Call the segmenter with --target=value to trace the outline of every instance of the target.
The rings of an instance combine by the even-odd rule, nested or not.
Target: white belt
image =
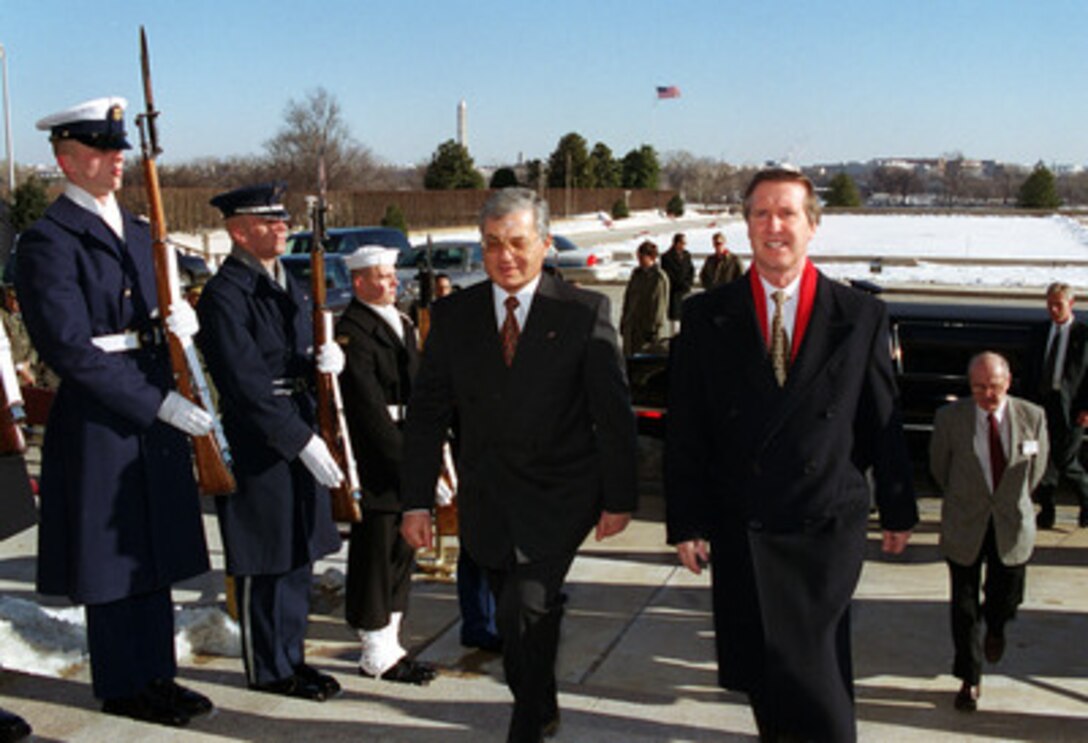
[[[142,347],[140,336],[136,331],[130,331],[132,330],[119,333],[97,336],[91,338],[91,343],[106,353],[118,353],[136,350]]]
[[[391,418],[395,422],[400,422],[404,420],[405,416],[405,410],[403,405],[388,405],[387,410]]]

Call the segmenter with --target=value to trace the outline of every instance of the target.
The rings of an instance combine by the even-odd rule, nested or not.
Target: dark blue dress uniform
[[[37,590],[87,605],[88,633],[95,695],[107,699],[133,695],[151,681],[175,676],[170,585],[208,570],[207,553],[188,441],[183,434],[155,417],[173,381],[165,346],[152,342],[152,312],[157,308],[149,228],[123,211],[123,241],[98,217],[62,195],[20,238],[17,250],[17,290],[29,334],[40,355],[62,380],[48,419],[43,449]],[[108,354],[92,343],[92,338],[127,331],[143,332],[145,342],[139,350]]]
[[[333,522],[328,491],[317,482],[297,457],[314,433],[315,410],[308,384],[313,377],[311,297],[286,273],[286,290],[269,275],[232,254],[205,287],[197,308],[201,326],[197,340],[218,391],[224,430],[233,454],[237,493],[216,499],[229,574],[237,577],[247,681],[254,687],[289,679],[302,666],[312,562],[339,549],[340,540]]]

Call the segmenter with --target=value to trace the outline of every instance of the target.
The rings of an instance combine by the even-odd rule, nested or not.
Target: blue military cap
[[[287,186],[281,181],[241,187],[215,196],[208,203],[221,210],[224,218],[246,215],[258,216],[269,219],[287,220],[291,217],[282,203],[282,198]]]
[[[50,141],[71,139],[93,148],[101,150],[123,150],[132,148],[127,140],[124,123],[124,111],[128,102],[122,97],[104,97],[83,102],[64,110],[43,118],[36,123],[37,130],[50,130]]]

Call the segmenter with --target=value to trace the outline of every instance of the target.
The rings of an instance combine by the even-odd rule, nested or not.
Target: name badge
[[[1027,456],[1033,456],[1038,454],[1039,450],[1039,444],[1037,440],[1022,441],[1020,446],[1021,454]]]

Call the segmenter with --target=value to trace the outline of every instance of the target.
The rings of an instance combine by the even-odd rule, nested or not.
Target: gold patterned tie
[[[508,367],[512,365],[520,331],[515,311],[519,305],[518,299],[514,296],[508,296],[504,302],[506,313],[503,324],[500,330],[500,336],[504,361]]]
[[[772,360],[775,377],[779,386],[784,386],[787,377],[788,357],[788,342],[783,320],[783,306],[786,299],[785,292],[778,290],[771,295],[775,303],[775,311],[772,322],[771,339],[771,350]]]

